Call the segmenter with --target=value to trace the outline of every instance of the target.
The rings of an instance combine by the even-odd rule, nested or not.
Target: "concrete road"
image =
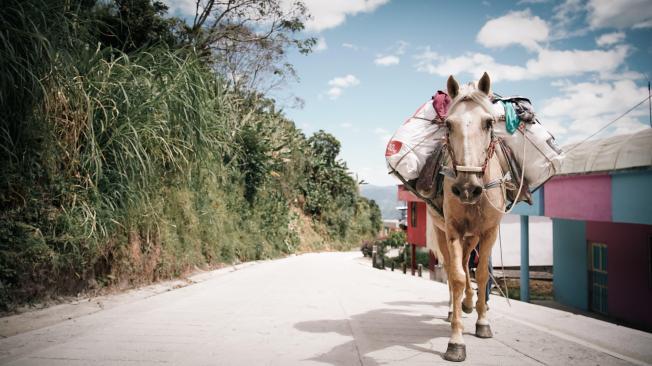
[[[223,271],[202,276],[192,285],[153,295],[116,303],[104,309],[12,336],[0,340],[0,363],[12,365],[161,365],[422,365],[449,364],[440,357],[446,348],[450,327],[444,320],[447,312],[447,287],[442,284],[396,272],[376,270],[357,253],[324,253],[297,256],[251,265],[236,271]],[[514,301],[508,306],[503,298],[492,297],[490,314],[495,335],[493,339],[479,339],[473,336],[475,313],[464,319],[468,355],[466,365],[610,365],[643,364],[652,362],[652,335],[577,315]]]

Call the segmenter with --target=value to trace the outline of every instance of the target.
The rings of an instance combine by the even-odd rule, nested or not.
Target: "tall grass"
[[[102,46],[90,36],[93,19],[66,1],[9,0],[0,13],[0,165],[0,308],[54,294],[65,294],[112,285],[125,286],[175,276],[195,267],[225,262],[270,258],[306,248],[301,233],[306,231],[301,209],[312,154],[305,136],[266,99],[227,91],[224,82],[190,50],[156,46],[130,54]],[[378,208],[358,196],[354,180],[345,175],[341,203],[336,199],[311,224],[324,240],[311,242],[307,248],[334,243],[332,247],[343,248],[377,230],[378,219],[371,218]]]

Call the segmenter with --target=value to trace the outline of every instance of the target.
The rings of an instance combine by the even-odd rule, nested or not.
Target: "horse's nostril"
[[[460,196],[461,192],[457,186],[453,186],[452,189],[452,193],[456,196]]]
[[[482,192],[482,187],[478,186],[476,186],[472,193],[474,197],[475,197],[479,196]]]

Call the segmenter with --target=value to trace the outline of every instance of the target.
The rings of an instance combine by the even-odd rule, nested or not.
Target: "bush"
[[[0,48],[0,169],[0,309],[58,294],[75,294],[86,289],[112,285],[128,286],[179,275],[195,267],[227,262],[271,258],[300,250],[304,228],[301,211],[311,216],[313,232],[321,237],[312,244],[347,250],[364,238],[372,238],[380,226],[378,205],[359,196],[356,183],[347,173],[345,163],[335,160],[327,144],[339,147],[337,140],[320,133],[308,139],[277,109],[273,101],[258,93],[231,90],[206,59],[168,39],[169,35],[119,43],[123,49],[112,48],[98,19],[110,15],[103,6],[72,6],[70,1],[11,0],[0,9],[0,37],[4,46]],[[144,15],[160,17],[160,8],[143,8]],[[153,22],[158,27],[175,22]]]

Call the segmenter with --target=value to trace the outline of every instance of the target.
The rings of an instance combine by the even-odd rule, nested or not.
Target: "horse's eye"
[[[493,125],[494,121],[492,118],[489,118],[485,119],[485,127],[486,129],[490,129]]]
[[[450,132],[451,128],[451,125],[450,121],[446,120],[445,122],[445,126]]]

